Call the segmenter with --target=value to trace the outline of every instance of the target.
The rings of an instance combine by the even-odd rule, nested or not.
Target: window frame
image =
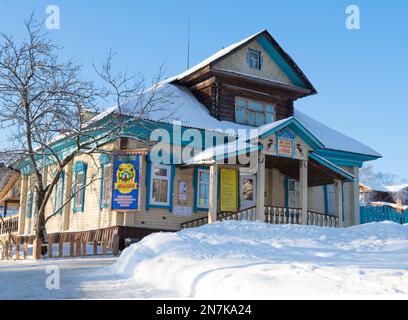
[[[325,213],[328,215],[335,215],[335,184],[324,185],[325,201]]]
[[[75,164],[74,169],[74,186],[73,211],[74,213],[79,212],[84,212],[85,194],[86,188],[86,184],[87,166],[84,162],[80,161]],[[78,177],[81,173],[82,174],[81,185],[82,190],[79,192],[77,192],[78,188]],[[79,193],[81,195],[80,200],[81,198],[81,203],[78,207],[77,205],[77,201]]]
[[[110,171],[110,179],[112,179],[112,163],[108,162],[106,163],[101,164],[101,173],[100,194],[100,207],[101,209],[109,207],[111,202],[111,197],[109,194],[111,195],[112,189],[112,180],[107,180],[107,178],[105,174],[105,169],[106,171],[108,167]],[[109,185],[108,193],[107,195],[105,195],[106,181]]]
[[[250,48],[248,48],[248,62],[249,68],[257,70],[261,70],[261,51]]]
[[[172,196],[171,194],[173,179],[173,172],[172,174],[173,169],[171,165],[157,164],[152,163],[150,167],[150,171],[149,192],[149,206],[152,207],[167,208],[171,207],[172,202],[170,198]],[[168,182],[167,185],[167,201],[165,202],[158,202],[153,200],[153,182],[155,179],[160,180],[164,180]],[[166,176],[159,176],[154,174],[154,171],[156,168],[165,169],[167,170]]]
[[[195,186],[196,197],[195,198],[195,205],[196,211],[208,211],[209,207],[209,198],[208,199],[208,206],[203,206],[199,205],[200,195],[200,185],[204,183],[202,182],[200,182],[200,173],[205,172],[203,173],[208,173],[208,179],[209,177],[208,183],[208,187],[210,187],[210,169],[207,167],[199,167],[201,168],[197,168],[195,174],[196,181]],[[208,196],[209,197],[209,193]]]
[[[62,206],[64,200],[65,184],[65,174],[63,170],[60,175],[60,177],[57,184],[55,185],[54,194],[53,213],[56,213],[56,209]],[[58,212],[58,214],[62,215],[62,210],[61,208]],[[59,194],[59,192],[60,192],[62,193]],[[59,195],[59,197],[58,198],[58,193]]]
[[[258,127],[266,124],[276,122],[276,105],[274,104],[259,100],[247,98],[240,96],[235,96],[235,114],[234,112],[235,122],[238,123]],[[236,103],[240,100],[245,103],[244,111],[245,119],[243,122],[237,119],[237,113],[238,109],[242,109],[243,108]],[[250,108],[250,102],[262,105],[262,111],[255,110]],[[262,124],[257,124],[258,114],[262,115],[264,120]],[[248,114],[249,116],[249,112],[254,113],[254,123],[250,123]],[[272,118],[271,122],[267,121],[267,114],[271,114]],[[272,112],[269,112],[267,109],[268,106],[272,107]]]

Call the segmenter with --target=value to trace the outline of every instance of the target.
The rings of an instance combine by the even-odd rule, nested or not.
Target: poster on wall
[[[113,159],[113,175],[112,198],[112,210],[119,211],[137,210],[139,207],[139,186],[140,154],[134,154],[120,155],[116,154]]]
[[[226,169],[222,168],[220,171],[220,210],[223,212],[238,212],[238,175],[237,170],[231,169]]]
[[[279,139],[278,142],[278,152],[280,156],[292,157],[293,155],[293,141],[285,139]]]

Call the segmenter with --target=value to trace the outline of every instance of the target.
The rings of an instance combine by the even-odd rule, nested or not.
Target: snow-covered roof
[[[348,136],[333,129],[297,110],[295,110],[294,117],[300,122],[312,133],[320,140],[323,142],[325,149],[335,150],[360,154],[372,156],[377,157],[381,157],[381,154],[364,144]]]
[[[240,41],[222,49],[217,52],[201,62],[185,71],[167,80],[173,81],[180,80],[190,75],[211,63],[227,55],[240,46],[261,34],[262,33],[266,30],[262,30]]]
[[[241,139],[236,140],[226,144],[222,144],[206,149],[190,159],[184,165],[204,164],[210,164],[216,160],[221,160],[225,158],[236,156],[240,155],[243,152],[251,152],[259,150],[260,147],[256,145]]]
[[[161,94],[170,97],[161,102],[159,98],[156,104],[148,116],[148,119],[168,123],[174,123],[174,121],[180,121],[181,125],[192,128],[223,131],[230,130],[235,131],[237,133],[256,128],[250,126],[239,124],[229,121],[221,121],[211,116],[207,108],[200,102],[195,97],[187,87],[171,84],[166,81],[160,84]],[[295,109],[294,118],[313,134],[317,139],[323,143],[325,149],[335,150],[360,154],[376,157],[382,157],[378,152],[358,141],[329,127],[299,111]],[[291,117],[257,128],[260,135],[291,119]],[[103,112],[90,121],[94,121],[102,119],[108,115],[118,111],[117,107],[112,107]],[[121,111],[126,115],[133,116],[130,102],[129,105],[124,105]],[[171,110],[170,114],[168,110]]]
[[[390,192],[395,192],[408,191],[408,184],[391,185],[387,186],[379,185],[369,185],[360,183],[361,187],[362,185],[366,190],[367,191],[371,191]]]
[[[370,202],[369,204],[372,206],[384,206],[389,207],[400,210],[408,210],[408,206],[406,205],[400,205],[395,203],[385,202],[378,201],[376,202]]]

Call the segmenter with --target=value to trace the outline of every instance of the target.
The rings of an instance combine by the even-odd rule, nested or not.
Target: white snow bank
[[[305,226],[278,226],[257,222],[243,222],[229,221],[206,226],[196,229],[189,229],[176,233],[156,233],[125,249],[118,261],[112,268],[112,272],[122,278],[128,278],[141,285],[148,284],[162,290],[172,290],[176,296],[208,298],[268,298],[272,297],[313,295],[392,294],[408,293],[408,227],[388,222],[363,225],[346,229],[335,229]]]

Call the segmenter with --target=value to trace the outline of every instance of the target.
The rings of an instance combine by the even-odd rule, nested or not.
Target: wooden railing
[[[240,221],[246,220],[249,221],[254,221],[256,218],[256,207],[252,207],[236,212],[222,212],[217,214],[217,221],[237,220]],[[181,229],[192,228],[194,228],[202,226],[206,224],[208,224],[208,216],[196,219],[181,224]]]
[[[53,243],[51,241],[47,244],[43,244],[42,246],[47,248],[47,254],[41,258],[53,258],[76,257],[93,256],[100,255],[104,256],[108,254],[114,253],[112,241],[97,241],[95,240],[91,242],[77,238],[76,240],[72,239],[68,242],[63,242],[62,237],[58,243]],[[23,242],[18,242],[14,244],[10,241],[5,241],[4,243],[0,243],[0,260],[18,260],[23,259],[23,260],[32,258],[29,254],[29,245],[27,239]]]
[[[301,224],[301,209],[297,208],[288,208],[273,206],[265,206],[265,221],[266,223],[277,224]]]
[[[223,212],[218,214],[217,219],[217,220],[222,221],[233,220],[242,221],[246,220],[247,221],[255,221],[256,219],[256,207],[252,207],[236,212]]]
[[[339,226],[339,221],[338,217],[331,215],[318,213],[316,212],[308,211],[307,218],[307,225],[311,225],[325,227],[329,227],[338,228]]]
[[[0,235],[5,235],[10,233],[16,233],[18,230],[18,216],[17,215],[13,216],[0,218]]]
[[[273,206],[265,206],[265,222],[273,224],[302,224],[318,226],[327,227],[332,227],[337,228],[339,225],[338,217],[332,215],[328,215],[311,211],[308,211],[307,216],[307,220],[305,224],[302,220],[301,209],[299,208],[288,208]]]

